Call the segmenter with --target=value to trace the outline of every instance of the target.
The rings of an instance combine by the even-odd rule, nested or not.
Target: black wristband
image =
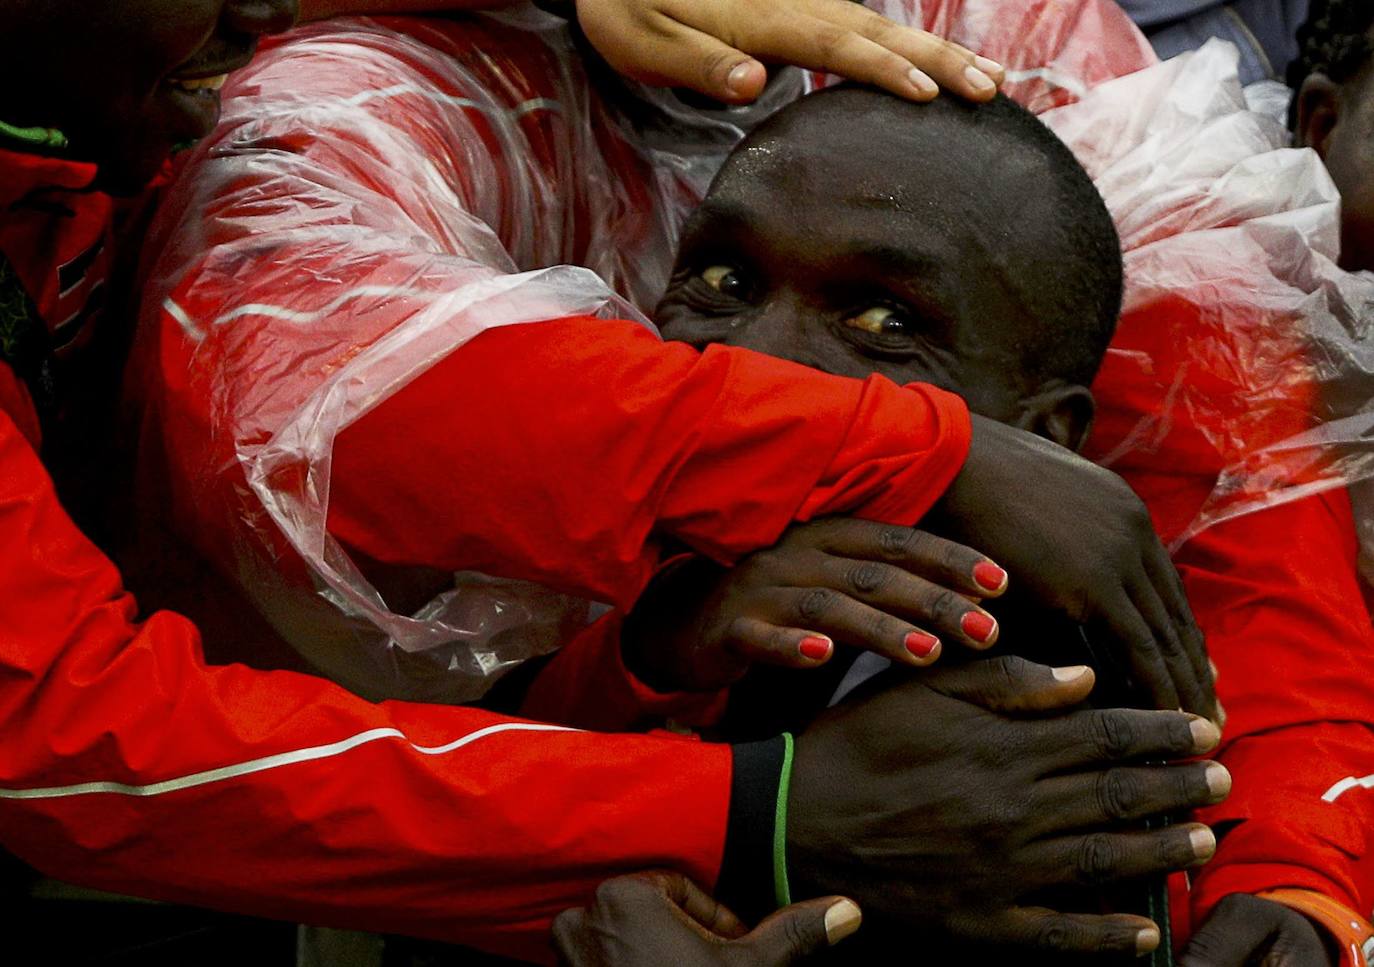
[[[787,766],[788,738],[779,736],[768,740],[734,745],[730,804],[724,852],[717,888],[717,899],[748,923],[753,924],[777,909],[775,854],[778,799],[785,780],[784,770]]]

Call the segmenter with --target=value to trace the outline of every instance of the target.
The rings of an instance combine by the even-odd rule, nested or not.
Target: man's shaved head
[[[769,119],[735,150],[687,227],[674,276],[658,314],[665,336],[697,343],[723,342],[750,347],[841,374],[863,376],[877,370],[899,381],[926,380],[963,393],[975,410],[998,419],[1015,419],[1021,402],[1048,384],[1088,385],[1098,368],[1121,307],[1122,268],[1118,237],[1100,196],[1070,151],[1036,118],[1003,96],[982,105],[947,97],[916,105],[871,89],[845,86],[808,96]]]

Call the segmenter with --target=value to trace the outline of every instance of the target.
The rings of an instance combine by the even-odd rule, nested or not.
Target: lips
[[[220,93],[230,73],[247,65],[253,57],[253,47],[229,49],[221,43],[204,49],[191,59],[170,72],[163,83],[163,89],[175,110],[177,134],[182,140],[193,141],[198,140],[210,134],[218,120],[220,111]]]

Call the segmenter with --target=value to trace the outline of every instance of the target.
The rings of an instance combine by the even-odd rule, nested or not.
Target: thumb
[[[1048,712],[1072,707],[1085,700],[1095,685],[1095,675],[1089,666],[1052,667],[1031,662],[1016,656],[1007,655],[945,668],[923,676],[924,683],[932,689],[1000,713]]]
[[[735,943],[749,951],[752,962],[769,967],[787,967],[804,962],[810,955],[835,944],[854,933],[861,923],[861,911],[853,901],[843,897],[827,897],[796,903],[776,912],[764,920],[748,935]]]

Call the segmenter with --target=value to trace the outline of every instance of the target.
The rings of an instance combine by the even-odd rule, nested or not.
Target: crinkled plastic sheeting
[[[320,670],[364,695],[457,702],[476,698],[515,662],[551,650],[588,619],[589,606],[532,585],[466,574],[415,614],[396,614],[326,528],[332,447],[339,432],[484,328],[580,314],[645,320],[635,306],[651,306],[665,286],[679,228],[730,148],[758,118],[801,93],[801,72],[781,71],[756,107],[695,111],[673,96],[600,75],[593,85],[563,20],[524,9],[452,20],[396,18],[346,20],[304,27],[270,43],[227,87],[217,133],[196,149],[161,205],[145,264],[145,332],[169,317],[196,346],[190,373],[162,372],[163,393],[176,393],[183,378],[213,401],[204,426],[150,398],[145,417],[161,445],[174,524],[240,586],[289,643]],[[263,335],[266,322],[299,322],[288,348]],[[604,98],[596,85],[615,84]]]
[[[1174,547],[1214,523],[1333,488],[1351,485],[1369,578],[1374,573],[1374,442],[1374,277],[1338,269],[1339,199],[1317,155],[1290,147],[1290,136],[1275,118],[1273,90],[1241,90],[1235,48],[1220,41],[1160,65],[1144,39],[1112,3],[1011,0],[877,0],[876,7],[896,19],[918,22],[1008,65],[1007,93],[1037,113],[1076,152],[1102,193],[1121,234],[1127,281],[1122,321],[1094,389],[1100,407],[1088,454],[1119,471],[1147,498],[1158,529]]]
[[[654,302],[666,277],[680,224],[729,148],[751,122],[797,94],[797,84],[779,84],[754,112],[710,115],[598,76],[616,111],[593,94],[563,24],[528,12],[450,22],[354,21],[303,28],[271,47],[227,89],[225,120],[169,196],[153,237],[152,311],[171,314],[200,346],[189,380],[208,380],[216,403],[208,430],[163,426],[173,478],[191,482],[173,503],[189,508],[200,539],[298,650],[326,673],[365,694],[459,701],[475,697],[516,661],[551,649],[586,616],[586,606],[528,586],[467,576],[416,615],[395,614],[324,529],[332,442],[340,430],[483,328],[576,313],[629,316]],[[1101,408],[1094,453],[1150,494],[1157,524],[1175,542],[1217,520],[1369,475],[1366,337],[1370,283],[1335,270],[1336,199],[1314,154],[1286,149],[1282,128],[1245,110],[1230,51],[1220,44],[1163,66],[1111,0],[882,0],[877,9],[952,37],[1008,65],[1008,93],[1041,114],[1088,166],[1121,228],[1128,274],[1127,312],[1096,389]],[[310,323],[314,350],[286,360],[254,342],[254,318],[265,314]],[[243,477],[235,506],[206,510],[214,473]],[[272,306],[235,299],[235,281],[250,271]]]
[[[1175,545],[1218,521],[1359,480],[1374,470],[1365,440],[1371,428],[1369,325],[1374,322],[1374,279],[1338,269],[1339,195],[1314,152],[1289,148],[1287,132],[1271,118],[1249,111],[1238,79],[1235,47],[1215,40],[1199,51],[1095,88],[1078,103],[1041,115],[1087,166],[1117,222],[1125,255],[1127,290],[1122,322],[1094,389],[1101,406],[1092,454],[1148,494],[1158,529]]]

